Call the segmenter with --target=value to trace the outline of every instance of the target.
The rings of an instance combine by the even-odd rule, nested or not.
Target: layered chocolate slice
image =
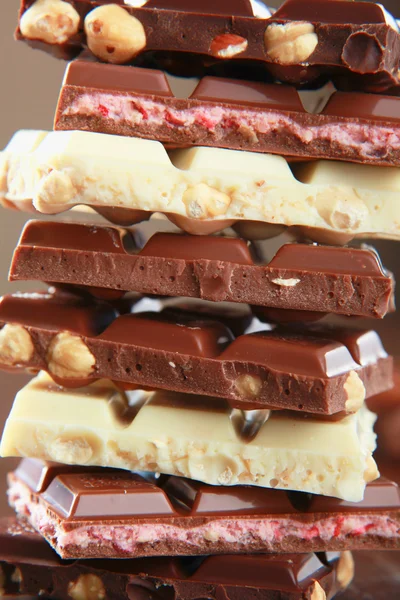
[[[10,272],[10,280],[31,280],[80,286],[98,296],[107,296],[108,290],[122,293],[132,291],[144,294],[199,298],[216,302],[225,301],[246,303],[263,307],[299,311],[298,320],[306,319],[311,316],[300,312],[331,313],[380,318],[394,309],[394,283],[390,273],[383,268],[377,255],[373,250],[286,243],[271,260],[266,257],[266,248],[260,244],[249,244],[238,238],[182,235],[158,232],[147,239],[139,227],[133,232],[116,228],[57,222],[30,221],[25,227],[15,251]]]
[[[311,159],[322,158],[359,162],[367,164],[400,166],[400,98],[359,92],[336,92],[320,114],[306,113],[297,90],[289,86],[213,77],[203,78],[189,98],[176,97],[171,90],[167,77],[162,71],[134,67],[105,64],[79,59],[68,66],[58,105],[55,121],[55,130],[81,130],[145,138],[160,141],[173,147],[208,146],[268,153]]]
[[[92,599],[105,597],[109,600],[130,600],[138,598],[142,600],[162,600],[194,598],[206,598],[213,600],[236,597],[247,600],[259,597],[265,600],[311,600],[325,597],[329,600],[350,583],[353,575],[353,561],[350,553],[302,554],[272,555],[266,554],[218,556],[183,558],[161,558],[129,560],[62,561],[43,538],[22,522],[11,519],[2,519],[0,523],[0,557],[2,573],[2,585],[6,593],[17,599],[29,594],[42,598],[53,597],[62,600],[85,597],[88,589]]]
[[[179,477],[146,477],[125,472],[63,465],[25,458],[9,477],[9,501],[19,516],[24,517],[46,538],[63,558],[122,558],[142,556],[264,552],[317,552],[339,550],[400,548],[400,499],[397,485],[383,478],[368,484],[363,501],[355,503],[303,493],[241,486],[231,487],[211,486]]]

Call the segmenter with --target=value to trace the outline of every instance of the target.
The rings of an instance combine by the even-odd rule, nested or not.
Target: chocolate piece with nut
[[[289,0],[269,19],[255,17],[250,0],[196,2],[164,0],[149,0],[139,7],[128,6],[120,0],[113,2],[94,0],[22,0],[17,38],[26,40],[35,47],[41,47],[65,58],[75,57],[86,45],[96,57],[105,62],[123,65],[151,52],[168,68],[182,72],[185,63],[191,75],[195,66],[216,65],[223,72],[227,63],[236,62],[240,71],[241,65],[252,68],[258,66],[279,80],[301,85],[332,78],[337,85],[354,86],[359,89],[379,91],[398,86],[398,70],[400,51],[400,37],[395,20],[380,5],[357,2],[343,4],[342,0]]]
[[[146,556],[266,552],[318,552],[363,549],[400,549],[400,499],[398,485],[382,478],[368,484],[363,501],[356,503],[299,492],[241,486],[212,486],[176,476],[146,477],[123,471],[68,466],[25,458],[15,472],[9,475],[9,501],[20,517],[28,516],[30,524],[39,529],[62,558],[131,558]]]
[[[133,292],[179,297],[192,297],[216,302],[227,301],[298,312],[287,316],[299,320],[321,317],[328,313],[380,318],[394,309],[394,284],[392,276],[382,266],[378,256],[373,250],[297,244],[287,244],[281,247],[272,259],[265,258],[265,245],[246,242],[238,238],[211,236],[206,237],[157,232],[146,240],[143,227],[137,227],[133,232],[119,228],[34,220],[26,224],[14,254],[10,272],[10,280],[35,280],[82,287],[96,296],[107,297],[107,293]],[[285,318],[284,310],[279,317]]]
[[[105,597],[109,600],[162,600],[196,598],[243,600],[258,598],[265,600],[330,600],[351,582],[352,560],[350,553],[267,555],[234,555],[182,558],[162,558],[107,561],[62,561],[39,534],[34,533],[28,526],[13,519],[2,519],[0,523],[0,563],[3,576],[5,593],[18,597],[27,594],[55,597],[60,600],[100,599]]]
[[[93,380],[105,378],[124,383],[129,387],[149,387],[224,398],[233,406],[244,409],[287,409],[325,415],[356,411],[362,406],[364,398],[388,389],[392,386],[392,358],[385,353],[377,333],[370,331],[308,328],[308,332],[294,331],[278,328],[269,332],[268,327],[259,325],[256,333],[237,332],[237,338],[221,320],[172,308],[162,311],[120,315],[99,334],[88,334],[84,321],[79,322],[71,315],[69,323],[64,320],[65,308],[62,298],[55,300],[45,294],[3,296],[0,305],[0,352],[2,366],[45,370],[57,381],[68,387],[76,387]],[[257,328],[250,323],[249,331]]]

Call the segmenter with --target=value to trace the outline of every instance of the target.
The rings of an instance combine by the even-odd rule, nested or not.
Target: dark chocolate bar
[[[68,66],[55,118],[55,130],[83,130],[153,139],[175,147],[187,147],[197,145],[261,152],[312,159],[325,158],[379,165],[400,166],[400,98],[356,92],[336,92],[320,114],[309,114],[304,108],[297,91],[288,86],[211,77],[203,78],[189,98],[175,97],[170,88],[168,80],[162,71],[126,66],[103,64],[87,60],[76,60]]]
[[[249,244],[238,238],[192,236],[169,233],[156,233],[145,242],[140,227],[132,233],[114,227],[102,227],[70,223],[31,221],[24,228],[14,255],[10,273],[10,280],[35,280],[81,286],[97,295],[102,287],[104,296],[109,289],[118,292],[134,291],[139,293],[198,298],[217,302],[222,301],[240,302],[272,308],[320,313],[331,313],[380,318],[393,309],[393,278],[384,270],[376,253],[370,250],[297,244],[285,244],[271,260],[259,255],[263,253],[262,245]],[[299,313],[298,319],[307,318],[307,314]]]
[[[378,549],[400,548],[400,497],[397,485],[383,478],[368,484],[363,501],[356,503],[304,493],[242,486],[228,487],[212,486],[179,477],[142,476],[123,471],[66,466],[25,458],[15,472],[9,475],[9,501],[20,517],[26,517],[63,558],[121,558],[164,555],[175,556],[206,554],[264,552],[323,552],[331,550]]]
[[[4,581],[3,587],[7,594],[38,594],[40,598],[48,596],[60,600],[96,599],[119,600],[200,600],[206,598],[210,600],[312,600],[329,599],[351,582],[352,561],[350,553],[302,554],[272,555],[267,554],[218,556],[183,558],[158,558],[126,560],[62,561],[41,537],[22,522],[11,519],[1,519],[0,524],[0,558]]]
[[[266,326],[255,333],[242,332],[236,338],[228,327],[221,322],[206,316],[170,308],[163,311],[120,315],[98,335],[88,335],[84,324],[72,318],[70,324],[59,318],[59,312],[65,313],[62,297],[55,300],[46,294],[5,295],[0,302],[0,362],[7,367],[15,366],[48,371],[55,380],[68,387],[76,387],[95,379],[106,378],[133,386],[167,389],[192,394],[226,398],[232,406],[248,409],[266,408],[295,410],[328,415],[344,411],[351,412],[361,407],[364,398],[388,389],[392,386],[392,359],[384,351],[378,335],[372,331],[309,328],[308,333],[277,328],[271,332]]]
[[[345,4],[340,0],[289,0],[268,19],[255,17],[250,0],[223,1],[149,0],[141,7],[127,6],[120,0],[111,3],[98,0],[75,0],[63,4],[57,1],[57,7],[40,5],[33,0],[22,0],[17,38],[27,40],[32,46],[46,49],[64,58],[74,57],[86,45],[100,60],[117,64],[132,62],[149,54],[165,67],[176,72],[194,75],[194,71],[212,66],[220,71],[238,72],[245,75],[257,68],[280,80],[300,85],[331,79],[338,85],[354,86],[358,89],[380,91],[397,86],[400,49],[400,37],[395,20],[378,4],[355,2]]]

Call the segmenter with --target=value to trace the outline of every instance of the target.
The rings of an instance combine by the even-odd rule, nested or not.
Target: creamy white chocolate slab
[[[147,402],[138,409],[129,407],[127,396],[120,392],[113,384],[103,380],[82,389],[68,390],[56,385],[46,374],[41,374],[18,393],[5,428],[1,444],[1,455],[37,458],[72,464],[90,465],[175,474],[217,485],[251,484],[257,486],[296,490],[337,497],[356,502],[362,499],[366,483],[379,476],[371,453],[375,450],[374,415],[364,405],[358,412],[339,421],[316,420],[275,412],[263,423],[254,439],[246,444],[235,432],[228,407],[203,410],[196,408],[196,397],[187,398],[184,407],[180,394],[168,395],[164,392],[147,393]]]
[[[36,209],[45,213],[59,213],[79,204],[103,208],[112,207],[166,213],[182,228],[193,227],[193,222],[205,225],[209,222],[226,226],[235,222],[252,221],[277,225],[306,227],[349,236],[377,235],[400,238],[400,169],[326,161],[318,161],[296,170],[297,180],[285,159],[278,156],[213,148],[191,148],[167,153],[161,143],[148,140],[80,131],[50,132],[31,153],[31,159],[8,173],[5,197],[7,201],[18,202],[30,196]]]
[[[40,130],[20,130],[13,136],[5,150],[0,153],[0,201],[6,200],[10,189],[10,182],[14,182],[13,185],[18,188],[19,199],[22,201],[32,199],[26,196],[31,196],[31,191],[33,182],[28,179],[19,180],[20,173],[27,177],[26,173],[30,172],[33,174],[34,170],[29,164],[34,152],[47,135],[48,132]],[[26,185],[26,192],[23,191]]]

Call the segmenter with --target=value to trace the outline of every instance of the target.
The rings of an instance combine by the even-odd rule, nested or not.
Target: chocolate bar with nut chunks
[[[120,315],[98,333],[87,332],[86,319],[94,319],[87,307],[80,320],[75,318],[64,298],[47,294],[4,295],[0,303],[0,363],[7,368],[18,367],[47,371],[57,381],[67,387],[76,387],[101,378],[106,378],[134,387],[148,387],[225,398],[235,407],[246,409],[287,409],[325,415],[358,410],[366,397],[392,388],[392,358],[388,356],[376,332],[363,330],[310,328],[306,331],[258,326],[256,333],[257,321],[249,326],[245,323],[235,336],[223,320],[170,307],[162,311]],[[99,309],[93,303],[94,312]]]
[[[111,3],[98,0],[74,0],[68,3],[55,0],[44,3],[37,0],[22,0],[17,38],[26,40],[35,47],[43,48],[65,58],[76,56],[85,45],[99,58],[105,62],[124,64],[152,53],[162,65],[172,70],[193,75],[195,69],[203,69],[211,64],[224,72],[227,64],[233,62],[240,74],[256,67],[279,80],[301,85],[332,79],[339,86],[354,85],[356,89],[379,91],[398,86],[398,68],[400,52],[400,36],[395,19],[380,5],[358,2],[344,3],[340,0],[289,0],[268,19],[255,17],[250,0],[189,1],[185,0],[149,0],[139,7],[133,7],[120,0]]]

